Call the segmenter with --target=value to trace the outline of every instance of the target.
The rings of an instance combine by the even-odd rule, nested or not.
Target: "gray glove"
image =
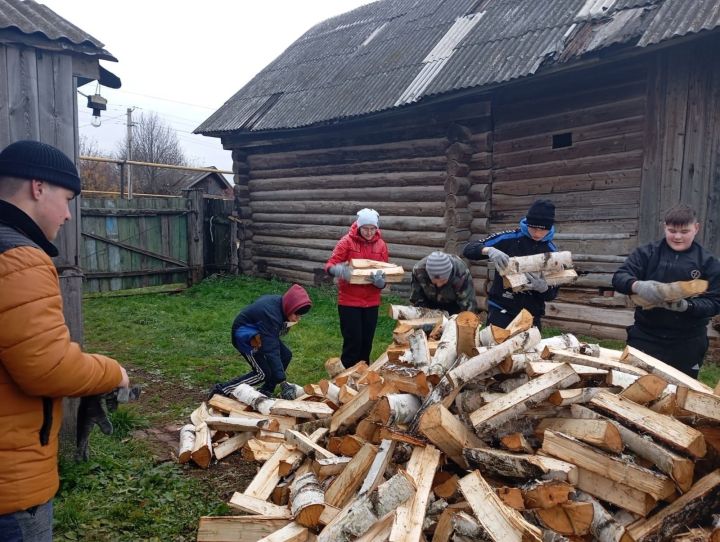
[[[536,273],[526,273],[526,276],[529,282],[529,289],[536,292],[543,293],[547,291],[549,287],[545,279]]]
[[[347,263],[339,263],[332,266],[327,270],[329,274],[335,277],[349,282],[351,275],[351,271]]]
[[[672,302],[664,303],[661,308],[672,311],[677,312],[684,312],[688,310],[689,306],[688,301],[684,299],[680,299],[680,300]]]
[[[650,280],[648,281],[637,281],[632,285],[632,289],[635,293],[648,302],[655,305],[661,305],[665,303],[665,298],[660,288],[663,283]]]
[[[280,395],[282,399],[289,400],[295,400],[297,396],[296,389],[295,385],[291,384],[285,381],[280,384]]]
[[[509,264],[509,256],[502,251],[493,247],[488,247],[487,255],[489,259],[495,266],[498,271],[503,272],[506,270]]]
[[[379,289],[383,289],[386,284],[384,271],[380,270],[377,270],[369,276],[370,279],[373,285],[374,286]]]

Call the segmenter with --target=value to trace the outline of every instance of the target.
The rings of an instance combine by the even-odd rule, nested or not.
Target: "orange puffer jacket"
[[[44,503],[54,497],[59,485],[57,466],[58,436],[62,420],[62,397],[91,395],[108,392],[120,383],[122,376],[119,364],[108,357],[83,353],[77,343],[72,342],[64,319],[57,272],[49,256],[29,239],[26,246],[12,246],[0,254],[0,515],[11,513]],[[0,223],[0,237],[11,232],[17,237],[17,233]],[[41,445],[41,428],[46,425],[47,444]]]

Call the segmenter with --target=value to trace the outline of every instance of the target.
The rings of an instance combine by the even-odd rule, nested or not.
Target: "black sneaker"
[[[221,395],[225,395],[222,388],[220,384],[215,384],[210,390],[208,395],[207,398],[208,402],[215,394]]]

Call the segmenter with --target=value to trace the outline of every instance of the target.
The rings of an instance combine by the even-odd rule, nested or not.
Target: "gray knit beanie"
[[[453,267],[452,261],[449,255],[440,251],[433,251],[427,258],[425,268],[428,275],[431,279],[448,279],[452,273]]]
[[[0,154],[0,176],[4,176],[43,181],[69,189],[77,195],[81,193],[81,183],[77,169],[73,161],[60,150],[50,145],[41,142],[29,140],[21,140],[8,145]]]

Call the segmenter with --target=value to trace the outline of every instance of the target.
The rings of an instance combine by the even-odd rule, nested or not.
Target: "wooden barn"
[[[718,255],[720,250],[720,0],[381,0],[318,24],[301,37],[195,130],[219,138],[233,153],[237,200],[247,225],[240,260],[244,272],[269,274],[310,284],[360,207],[377,208],[392,260],[408,268],[434,249],[460,254],[466,241],[513,227],[537,197],[551,198],[557,206],[557,245],[573,252],[580,279],[549,304],[546,323],[575,332],[622,339],[633,315],[620,298],[612,297],[611,276],[630,250],[661,235],[661,216],[667,207],[682,200],[696,208],[703,226],[699,240]],[[471,266],[481,306],[485,306],[489,271],[483,264]]]
[[[205,194],[216,197],[233,198],[233,188],[224,175],[218,172],[206,172],[190,172],[178,175],[174,179],[170,179],[165,186],[161,187],[159,193],[170,195],[182,195],[185,190],[199,189]],[[213,165],[208,168],[216,169]]]
[[[100,65],[99,60],[117,61],[99,41],[61,17],[45,6],[30,0],[0,0],[0,149],[17,140],[35,139],[55,146],[76,160],[78,149],[77,87],[98,80],[104,86],[119,88],[120,80]],[[75,340],[82,341],[82,315],[81,310],[82,272],[79,266],[80,223],[79,216],[80,202],[78,197],[70,204],[74,219],[63,227],[55,243],[61,253],[55,260],[60,277],[66,319]]]

